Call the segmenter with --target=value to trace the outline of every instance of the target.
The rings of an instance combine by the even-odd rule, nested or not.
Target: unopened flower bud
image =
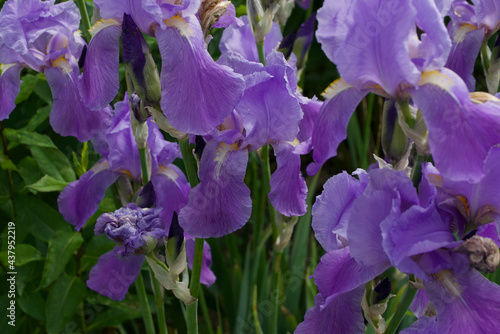
[[[156,196],[155,192],[154,187],[151,181],[149,181],[142,189],[136,201],[138,207],[145,208],[150,208],[155,206],[156,202]]]
[[[167,250],[170,257],[174,259],[180,254],[182,245],[184,241],[184,232],[181,226],[179,225],[178,216],[176,212],[174,212],[168,234],[167,245]]]
[[[131,109],[136,120],[141,123],[146,122],[150,115],[146,109],[145,108],[144,103],[137,94],[132,94],[129,100]]]
[[[398,113],[396,108],[396,104],[394,100],[386,100],[384,103],[382,118],[382,146],[385,156],[393,166],[400,164],[400,161],[404,159],[408,160],[408,152],[411,148],[410,141],[403,131],[398,121]]]
[[[203,0],[198,11],[198,14],[204,36],[207,37],[208,33],[211,28],[213,24],[217,22],[221,16],[225,15],[231,2],[230,1],[216,0]]]
[[[146,105],[159,105],[161,97],[161,88],[160,81],[156,65],[150,53],[149,48],[142,34],[130,15],[124,14],[122,27],[123,33],[122,37],[123,53],[123,60],[125,63],[127,75],[132,82],[133,87],[140,99],[144,101]]]
[[[470,262],[472,267],[482,272],[493,273],[498,267],[500,260],[499,248],[492,239],[482,237],[475,235],[465,241],[454,250],[459,253],[468,254]]]
[[[247,13],[249,20],[255,39],[258,44],[264,43],[265,37],[270,31],[272,27],[273,19],[276,12],[280,6],[272,2],[266,10],[264,10],[262,5],[261,0],[247,0]]]

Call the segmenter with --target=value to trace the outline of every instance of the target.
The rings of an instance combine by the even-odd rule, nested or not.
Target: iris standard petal
[[[276,171],[271,176],[270,183],[271,189],[269,193],[269,197],[274,208],[286,216],[300,216],[306,213],[307,205],[306,206],[307,186],[301,172],[301,162],[299,154],[294,153],[294,146],[287,142],[280,142],[273,145],[278,167]]]
[[[113,184],[120,175],[114,172],[109,169],[109,163],[103,159],[81,176],[79,180],[74,181],[67,185],[60,194],[58,198],[58,207],[60,212],[66,221],[75,226],[76,230],[80,230],[84,226],[86,222],[98,209],[100,201],[104,198],[107,188]]]
[[[114,20],[110,19],[105,22],[107,26],[101,29],[95,34],[90,42],[85,59],[83,74],[79,78],[80,91],[82,100],[89,109],[96,110],[103,109],[112,101],[118,92],[119,86],[119,59],[121,28],[120,23]]]
[[[220,237],[241,228],[250,218],[252,204],[249,190],[244,181],[248,159],[248,152],[244,150],[239,150],[236,144],[230,145],[212,140],[206,144],[200,163],[199,175],[200,183],[190,191],[188,205],[179,212],[179,222],[185,233],[197,238]]]
[[[230,68],[215,63],[206,49],[199,23],[196,17],[192,16],[181,18],[176,16],[167,21],[166,29],[156,29],[156,35],[162,58],[162,69],[161,74],[162,96],[161,103],[163,112],[172,125],[179,130],[187,133],[202,134],[207,134],[223,121],[233,110],[242,95],[244,87],[244,82],[241,76],[233,72]]]
[[[16,64],[12,64],[12,66],[5,66],[0,65],[0,120],[3,120],[9,117],[10,114],[15,107],[15,100],[20,90],[20,86],[21,82],[20,77],[20,73],[22,69],[22,66]]]
[[[133,283],[140,273],[140,270],[145,258],[144,255],[132,255],[125,257],[119,258],[118,252],[121,248],[117,246],[109,252],[104,254],[98,259],[98,263],[92,268],[89,274],[89,279],[87,282],[87,286],[91,289],[114,300],[118,301],[124,299],[130,285]]]
[[[312,226],[316,238],[326,252],[347,246],[347,227],[353,203],[363,192],[366,186],[366,183],[361,182],[345,172],[335,175],[326,182],[322,194],[317,197],[312,209]]]

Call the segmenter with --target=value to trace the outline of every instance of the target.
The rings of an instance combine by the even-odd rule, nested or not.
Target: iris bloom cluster
[[[411,308],[419,320],[403,333],[493,333],[500,327],[500,287],[479,273],[495,271],[499,263],[500,199],[500,99],[491,94],[475,92],[474,65],[481,50],[488,90],[494,95],[499,86],[498,63],[498,46],[491,52],[487,42],[500,26],[500,6],[496,0],[435,0],[325,0],[322,8],[301,27],[296,38],[306,51],[311,43],[315,16],[319,24],[315,35],[327,57],[335,64],[341,77],[324,91],[325,102],[301,95],[297,77],[304,65],[306,52],[292,54],[278,24],[272,22],[274,3],[263,13],[260,2],[249,0],[248,15],[236,19],[234,5],[222,0],[217,8],[199,0],[172,1],[156,0],[97,0],[91,39],[87,46],[78,30],[80,15],[73,2],[55,4],[54,0],[7,0],[0,14],[0,119],[6,119],[14,108],[24,66],[43,73],[53,93],[51,124],[56,132],[77,137],[81,141],[91,140],[102,159],[62,191],[57,201],[62,216],[78,230],[84,227],[111,186],[117,188],[123,207],[96,219],[95,234],[104,234],[117,246],[100,258],[87,283],[90,288],[117,300],[123,299],[146,258],[158,280],[186,303],[192,301],[184,274],[188,271],[175,260],[192,265],[196,238],[222,237],[244,227],[252,212],[251,193],[245,182],[249,153],[272,145],[278,167],[270,177],[269,204],[284,216],[301,216],[307,212],[307,188],[301,169],[301,156],[312,152],[313,161],[306,169],[313,176],[329,158],[335,156],[339,145],[347,136],[347,125],[358,104],[369,92],[385,97],[382,145],[386,156],[368,169],[335,175],[327,181],[312,210],[312,225],[316,238],[326,252],[313,274],[319,293],[295,333],[364,333],[365,319],[379,332],[385,331],[386,323],[381,317],[389,294],[380,300],[372,295],[385,283],[378,280],[391,267],[411,276],[411,285],[419,289]],[[164,140],[160,127],[178,138],[195,138],[199,149],[198,184],[191,189],[183,172],[173,162],[182,156],[178,144]],[[207,50],[210,27],[225,28],[220,43],[221,56],[216,62]],[[200,281],[208,286],[214,282],[209,246],[205,244]],[[119,64],[122,47],[128,92],[124,101],[110,105],[120,90]],[[162,62],[159,74],[144,35],[156,38]],[[170,241],[177,247],[173,255],[168,252]],[[365,288],[376,282],[374,290]],[[159,251],[167,242],[166,252]]]

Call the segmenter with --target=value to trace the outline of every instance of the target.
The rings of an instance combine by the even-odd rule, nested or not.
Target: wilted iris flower
[[[244,83],[241,77],[226,67],[216,64],[206,50],[204,36],[198,19],[195,15],[200,7],[200,1],[185,1],[173,4],[162,1],[149,0],[140,2],[134,1],[100,1],[95,1],[103,19],[95,24],[95,35],[89,46],[89,61],[93,64],[83,76],[84,80],[90,80],[97,75],[101,76],[102,84],[112,83],[111,88],[102,90],[93,85],[86,85],[87,96],[94,96],[98,106],[109,101],[118,89],[118,58],[120,33],[117,29],[123,22],[124,14],[129,15],[142,32],[156,37],[162,59],[161,82],[161,107],[169,122],[177,129],[186,133],[205,134],[211,131],[231,113],[242,94]],[[110,56],[103,62],[97,61],[102,59],[101,49],[109,50]]]
[[[20,73],[24,66],[43,73],[52,91],[53,101],[50,117],[50,123],[55,131],[64,136],[75,136],[81,141],[87,141],[97,132],[102,131],[109,125],[110,117],[110,111],[106,104],[97,110],[88,109],[83,102],[78,86],[79,67],[78,60],[85,44],[78,31],[80,20],[79,10],[73,2],[54,4],[54,0],[45,1],[35,0],[20,1],[16,0],[9,0],[4,5],[0,14],[0,59],[1,65],[0,88],[0,119],[5,119],[15,107],[15,99],[20,90]]]

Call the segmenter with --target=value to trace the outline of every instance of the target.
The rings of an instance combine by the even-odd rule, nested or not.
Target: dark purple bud
[[[156,202],[156,196],[155,192],[154,187],[151,181],[149,181],[143,188],[140,193],[138,197],[136,202],[138,207],[145,208],[151,208],[155,206]]]
[[[78,64],[79,68],[83,68],[84,67],[85,61],[87,50],[87,45],[84,45],[82,51],[81,55],[79,59]]]
[[[202,136],[198,135],[196,135],[195,140],[195,151],[194,151],[198,158],[199,159],[201,159],[203,151],[206,145],[206,142]]]
[[[137,94],[132,94],[129,100],[132,111],[135,118],[138,122],[142,123],[146,122],[149,117],[151,116],[145,108],[144,103],[139,97]]]
[[[293,31],[286,36],[285,36],[281,42],[278,47],[278,50],[282,53],[283,53],[286,59],[290,59],[289,58],[293,50],[295,40],[297,32]]]
[[[398,122],[398,113],[396,107],[396,102],[393,100],[386,100],[384,103],[382,118],[382,146],[385,156],[391,164],[396,165],[400,160],[404,159],[410,148],[410,139],[406,136]]]
[[[173,259],[177,258],[178,254],[180,254],[181,249],[184,239],[184,232],[181,226],[179,225],[178,216],[176,212],[174,212],[168,234],[167,249],[170,255]]]
[[[391,283],[390,279],[387,277],[380,282],[376,285],[373,291],[372,295],[374,299],[374,303],[372,304],[377,304],[383,301],[390,295],[391,291]]]

